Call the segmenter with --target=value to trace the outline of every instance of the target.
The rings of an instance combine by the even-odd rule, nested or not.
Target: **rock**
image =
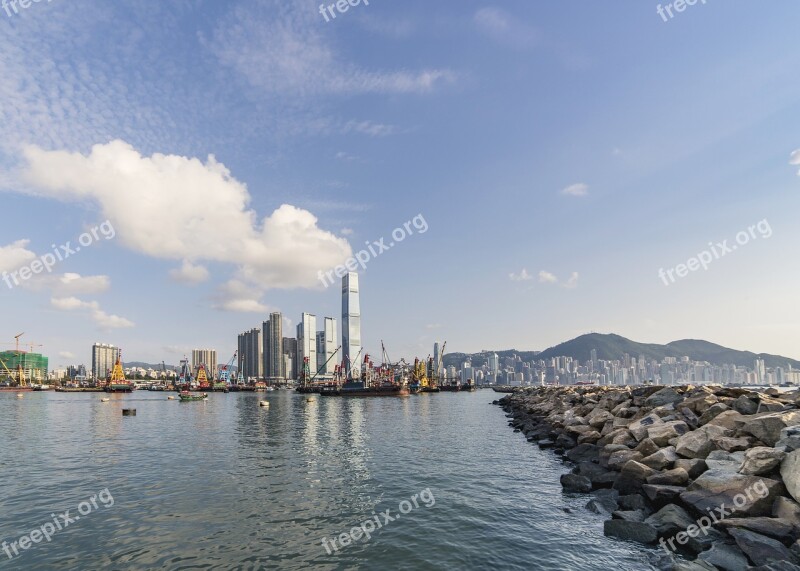
[[[539,440],[538,445],[541,449],[552,448],[555,444],[555,442],[551,439],[541,439],[543,440]]]
[[[596,429],[602,428],[608,421],[613,421],[615,417],[608,411],[596,408],[585,418],[589,426]]]
[[[684,400],[684,397],[672,388],[668,387],[663,389],[662,389],[648,397],[645,401],[645,406],[656,407],[666,406],[665,405],[678,403]]]
[[[686,458],[696,458],[705,459],[709,453],[718,448],[713,441],[714,437],[730,436],[730,430],[720,426],[710,425],[706,425],[696,430],[679,437],[676,447],[677,454]]]
[[[755,414],[758,410],[758,404],[746,396],[744,395],[740,395],[733,404],[732,408],[738,412],[743,415],[750,415]]]
[[[717,571],[717,568],[710,564],[702,560],[689,561],[681,560],[677,560],[672,568],[672,571]]]
[[[650,414],[630,424],[628,429],[633,436],[637,441],[640,441],[647,437],[647,429],[655,425],[664,424],[663,420],[658,416],[654,414]]]
[[[656,542],[657,538],[656,530],[650,525],[643,522],[628,521],[621,519],[612,519],[604,522],[604,535],[610,537],[614,537],[625,540],[638,542],[644,544],[651,544]]]
[[[756,565],[764,565],[774,562],[787,561],[795,564],[799,563],[796,557],[791,551],[778,541],[754,532],[738,528],[733,528],[729,530],[730,535],[734,537],[738,546],[749,558]]]
[[[789,521],[794,525],[800,529],[800,505],[792,500],[781,496],[782,497],[777,497],[772,507],[772,516]]]
[[[728,410],[720,414],[707,424],[717,426],[721,426],[730,430],[733,431],[740,429],[749,418],[734,410]]]
[[[643,459],[642,453],[630,450],[621,450],[623,451],[614,452],[610,457],[608,461],[608,468],[613,470],[620,471],[628,461],[632,460],[639,461]]]
[[[565,474],[561,476],[560,481],[564,491],[570,493],[586,493],[590,492],[592,488],[592,484],[589,478],[575,474]]]
[[[621,495],[633,494],[641,491],[642,487],[648,477],[654,474],[654,470],[634,460],[630,460],[624,466],[621,471],[619,476],[613,486],[613,488],[619,491]]]
[[[609,515],[618,510],[618,505],[614,500],[608,497],[602,497],[589,500],[585,507],[590,511],[596,514],[605,515]]]
[[[645,522],[655,528],[659,537],[671,537],[681,531],[685,530],[691,525],[695,524],[695,520],[682,508],[676,505],[667,505],[654,514],[647,518]]]
[[[706,462],[701,459],[677,459],[674,464],[674,468],[682,468],[688,472],[690,479],[695,479],[698,477],[708,469]]]
[[[796,501],[800,502],[800,450],[795,450],[786,456],[781,465],[781,475],[787,489],[791,495]]]
[[[697,558],[725,571],[746,571],[749,566],[747,558],[738,547],[719,543],[715,543],[711,549],[700,554]]]
[[[580,435],[577,440],[578,444],[590,443],[593,444],[598,441],[601,437],[600,433],[596,431],[592,430]]]
[[[577,447],[577,439],[567,433],[559,434],[555,441],[555,447],[563,449],[571,449]]]
[[[619,510],[612,513],[612,519],[619,519],[627,521],[644,522],[646,517],[646,513],[642,510]]]
[[[660,447],[666,446],[673,438],[677,438],[689,432],[689,427],[684,421],[672,421],[667,423],[652,426],[647,429],[647,436],[655,444]]]
[[[707,424],[719,415],[729,409],[729,407],[722,403],[716,403],[710,407],[700,416],[699,421],[701,425]]]
[[[642,495],[636,494],[619,496],[618,503],[621,508],[625,510],[638,510],[645,511],[647,510],[647,506],[645,498]]]
[[[797,450],[800,450],[800,426],[790,426],[781,430],[780,439],[775,445],[776,448],[781,449],[787,453]]]
[[[728,542],[731,539],[726,534],[713,528],[705,527],[700,527],[696,537],[689,537],[687,548],[695,553],[700,553],[709,549],[714,545]],[[702,526],[706,523],[701,517],[700,523],[696,525]]]
[[[567,432],[576,436],[578,436],[584,433],[592,431],[592,427],[585,425],[575,425],[567,427]]]
[[[590,461],[596,459],[599,453],[599,449],[597,445],[585,443],[587,444],[581,444],[574,447],[566,453],[567,458],[573,462],[578,463],[585,461]]]
[[[718,448],[724,451],[731,452],[745,451],[753,447],[756,442],[755,438],[747,436],[748,437],[741,437],[737,438],[729,437],[723,437],[715,439],[714,441]]]
[[[723,528],[727,528],[734,527],[746,529],[778,540],[784,542],[790,542],[798,540],[797,531],[791,522],[784,519],[765,517],[754,517],[750,518],[729,518],[721,520],[718,525]]]
[[[754,447],[744,453],[744,461],[739,470],[739,473],[747,475],[762,475],[767,474],[779,466],[785,457],[785,452],[774,448],[764,447]]]
[[[648,456],[641,460],[641,463],[655,470],[663,470],[669,468],[671,468],[678,458],[674,447],[670,446],[659,450],[653,454]]]
[[[717,471],[709,470],[704,473],[679,495],[682,501],[701,513],[722,508],[726,511],[726,517],[747,517],[768,516],[771,511],[775,498],[785,490],[780,482],[765,478],[760,478],[723,471]]]
[[[657,473],[647,478],[647,483],[655,485],[684,486],[689,483],[689,475],[683,468],[677,468],[672,470]]]
[[[656,485],[646,484],[642,486],[642,491],[645,493],[646,497],[658,507],[677,501],[679,497],[687,488],[676,486]]]
[[[737,472],[742,464],[745,458],[744,452],[740,452],[732,453],[721,450],[715,450],[709,454],[705,460],[709,470],[720,470],[724,471]]]
[[[659,451],[661,447],[657,445],[649,438],[645,438],[636,446],[634,450],[640,453],[645,457],[649,456]]]
[[[698,416],[687,407],[681,407],[680,411],[688,425],[693,429],[695,429],[700,426]]]
[[[785,427],[800,425],[800,411],[795,410],[787,412],[772,412],[747,421],[743,425],[742,430],[754,436],[769,446],[774,446],[781,439],[781,432]]]

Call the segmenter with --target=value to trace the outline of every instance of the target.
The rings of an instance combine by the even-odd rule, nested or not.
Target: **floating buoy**
[[[270,405],[269,401],[263,400],[259,402],[259,405],[262,407],[269,407]]]
[[[17,398],[24,398],[24,394],[20,393],[16,394]]]
[[[307,397],[306,400],[306,402],[313,402],[316,400],[312,397]]]
[[[167,400],[175,400],[175,397],[173,396],[169,396],[168,395]]]
[[[105,403],[110,401],[110,399],[108,398],[101,398],[101,402]]]
[[[122,415],[125,416],[136,416],[136,409],[122,409]]]

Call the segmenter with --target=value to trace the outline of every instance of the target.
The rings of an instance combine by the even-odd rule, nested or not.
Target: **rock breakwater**
[[[592,494],[586,508],[608,517],[603,526],[605,535],[661,548],[652,554],[654,566],[664,570],[800,571],[800,390],[782,393],[774,389],[759,392],[738,388],[711,386],[649,387],[543,387],[520,389],[496,402],[507,412],[511,425],[531,442],[562,456],[572,469],[560,479],[565,493]]]

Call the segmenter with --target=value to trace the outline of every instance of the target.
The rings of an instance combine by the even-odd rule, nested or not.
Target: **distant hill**
[[[135,368],[153,369],[159,371],[163,369],[161,363],[156,364],[152,364],[141,362],[124,362],[123,365],[126,368]],[[166,365],[167,370],[177,371],[179,367],[171,365]]]
[[[572,357],[582,362],[590,360],[593,348],[597,351],[598,360],[621,360],[626,352],[635,359],[642,355],[649,359],[660,361],[666,357],[679,357],[687,356],[694,361],[706,361],[714,365],[731,364],[753,368],[756,358],[763,358],[767,367],[800,368],[800,361],[785,357],[768,354],[759,354],[731,349],[702,340],[681,340],[672,342],[666,345],[638,343],[615,334],[601,334],[594,333],[584,335],[550,348],[540,353],[509,350],[496,352],[502,357],[513,354],[519,355],[523,361],[527,361],[564,356]],[[444,366],[454,365],[458,367],[467,357],[471,357],[474,365],[479,366],[486,362],[486,353],[470,355],[462,353],[451,353],[444,356]]]

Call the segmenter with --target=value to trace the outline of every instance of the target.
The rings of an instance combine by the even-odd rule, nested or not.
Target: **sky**
[[[292,336],[303,311],[341,319],[341,285],[323,286],[324,274],[361,252],[362,337],[368,353],[379,355],[382,340],[392,359],[429,356],[435,341],[447,342],[448,352],[493,349],[541,350],[588,332],[616,333],[644,343],[700,338],[730,347],[800,358],[800,306],[797,302],[800,187],[800,57],[797,40],[798,2],[706,1],[680,11],[644,0],[604,2],[369,0],[340,12],[306,0],[237,0],[116,1],[55,0],[0,8],[0,214],[0,349],[11,348],[16,334],[50,358],[51,367],[90,363],[92,342],[122,346],[125,360],[176,363],[193,348],[214,348],[224,364],[234,353],[238,333],[259,326],[271,311],[283,311],[285,336]]]

